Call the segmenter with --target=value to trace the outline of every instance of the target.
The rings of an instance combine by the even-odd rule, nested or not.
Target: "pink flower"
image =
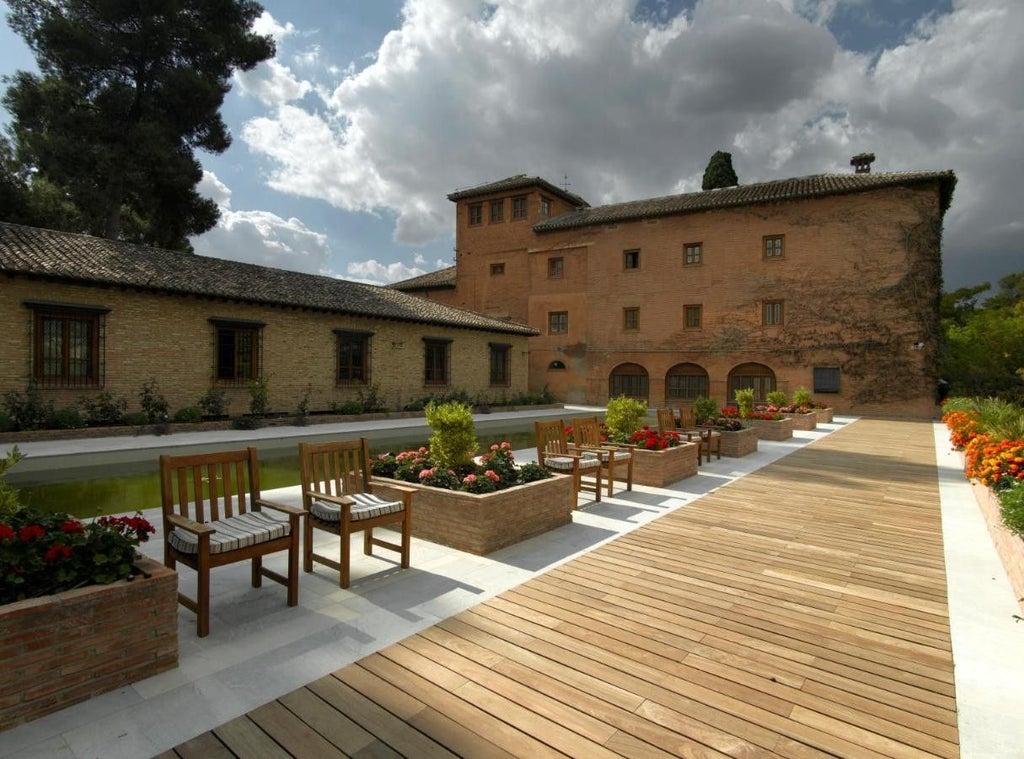
[[[419,474],[419,477],[421,480],[433,475],[437,469],[435,468],[423,469]]]
[[[461,481],[465,484],[470,484],[476,481],[477,478],[475,474],[469,474]]]
[[[489,469],[485,471],[485,476],[487,477],[492,481],[496,483],[500,481],[500,477],[497,473]]]
[[[499,449],[499,445],[497,444],[493,444],[490,446],[490,450],[493,451],[498,451]]]

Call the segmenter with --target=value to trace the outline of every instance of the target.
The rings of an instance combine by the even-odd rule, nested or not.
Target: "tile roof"
[[[868,191],[885,187],[904,186],[938,182],[940,186],[942,210],[948,208],[957,179],[952,171],[926,172],[824,174],[648,199],[582,209],[555,217],[537,224],[533,228],[536,233],[684,213]]]
[[[449,267],[390,284],[388,287],[403,291],[441,289],[451,289],[456,287],[456,266]]]
[[[467,198],[489,194],[508,192],[538,186],[550,193],[560,197],[575,206],[583,208],[589,207],[588,203],[581,197],[557,186],[540,177],[532,177],[523,174],[452,192],[447,196],[450,201],[456,201]]]
[[[321,311],[523,335],[539,334],[532,327],[433,302],[385,287],[154,248],[82,235],[0,222],[0,272],[86,284],[122,286],[173,294],[214,297],[261,305],[308,308]]]

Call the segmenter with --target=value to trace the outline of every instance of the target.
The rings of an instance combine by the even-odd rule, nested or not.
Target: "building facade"
[[[528,326],[422,300],[387,288],[11,224],[0,224],[0,319],[6,328],[0,334],[0,394],[25,391],[31,382],[58,410],[104,392],[129,401],[129,411],[138,410],[141,388],[151,381],[173,410],[194,405],[209,389],[224,390],[231,415],[248,413],[253,382],[265,382],[271,412],[294,413],[304,401],[311,412],[325,410],[374,392],[391,410],[423,397],[462,391],[479,400],[496,402],[528,391],[528,338],[538,332]]]
[[[688,404],[701,395],[732,403],[735,389],[751,387],[761,400],[773,388],[790,393],[803,386],[841,412],[926,417],[933,412],[939,337],[938,306],[941,287],[941,227],[956,182],[952,172],[872,174],[860,165],[856,174],[812,176],[596,207],[538,177],[519,176],[456,192],[456,267],[397,285],[402,290],[492,316],[526,322],[542,334],[530,340],[529,381],[534,390],[546,386],[565,401],[601,404],[620,394],[644,398],[653,406]]]

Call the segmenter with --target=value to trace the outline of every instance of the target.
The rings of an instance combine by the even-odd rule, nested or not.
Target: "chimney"
[[[862,153],[852,157],[850,163],[854,168],[856,174],[865,174],[871,172],[871,164],[875,159],[875,155],[872,153]]]

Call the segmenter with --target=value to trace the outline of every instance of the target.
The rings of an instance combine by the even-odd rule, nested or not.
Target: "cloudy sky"
[[[849,157],[868,150],[878,155],[873,171],[955,170],[959,181],[945,227],[945,281],[948,290],[1024,270],[1024,206],[1017,183],[1024,169],[1024,0],[455,0],[262,0],[266,11],[257,27],[277,39],[277,58],[237,77],[223,111],[235,142],[222,156],[200,156],[207,173],[201,190],[222,206],[219,227],[194,240],[195,249],[204,254],[378,283],[393,282],[453,263],[454,207],[444,196],[456,189],[521,173],[540,176],[580,194],[593,205],[699,190],[702,171],[715,150],[730,151],[741,183],[850,170]],[[33,66],[25,45],[5,27],[0,34],[0,73]]]

